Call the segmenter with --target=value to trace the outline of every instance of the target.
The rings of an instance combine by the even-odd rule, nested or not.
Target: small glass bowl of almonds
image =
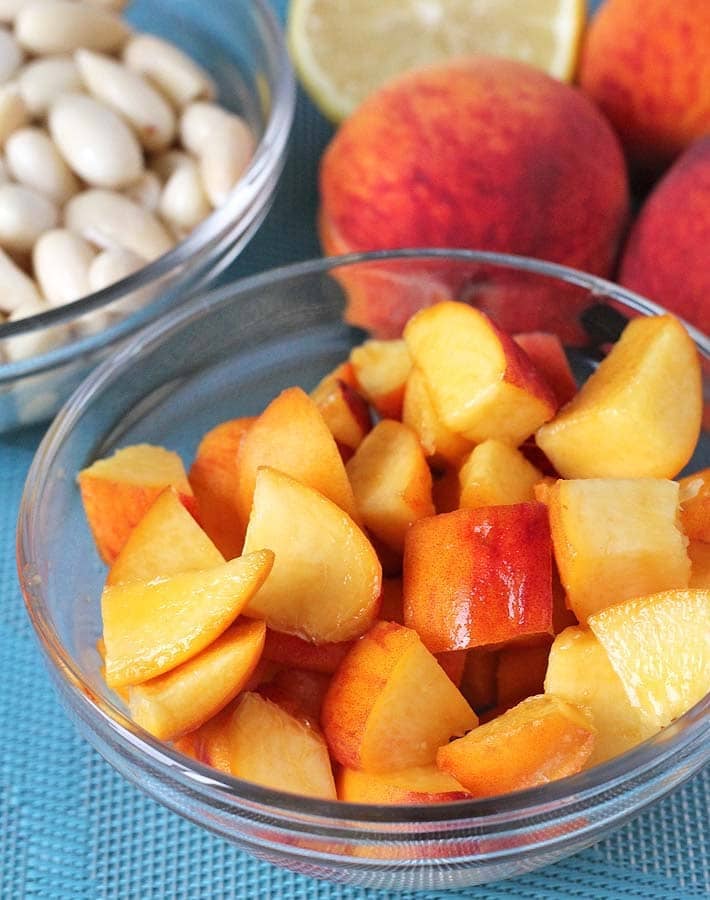
[[[90,369],[123,339],[224,269],[242,250],[266,214],[281,171],[293,115],[295,84],[280,30],[265,0],[236,0],[230,4],[189,2],[100,0],[2,0],[0,10],[0,432],[50,418]]]

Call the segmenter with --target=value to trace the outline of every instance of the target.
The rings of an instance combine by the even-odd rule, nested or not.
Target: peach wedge
[[[210,568],[225,562],[224,557],[181,502],[175,488],[167,487],[157,498],[131,532],[108,572],[107,581],[109,585],[130,581],[149,581],[156,577],[170,576],[185,571]]]
[[[242,620],[236,622],[201,652],[181,665],[149,681],[129,687],[128,696],[129,709],[133,720],[159,739],[173,740],[202,725],[217,713],[243,689],[260,659],[266,630],[263,622]]]
[[[340,642],[358,637],[370,627],[377,613],[381,584],[381,567],[373,547],[362,531],[343,510],[317,491],[274,469],[263,467],[257,472],[252,512],[245,537],[245,553],[267,546],[274,551],[276,559],[271,573],[261,588],[250,600],[245,610],[246,615],[264,619],[270,628],[299,636],[316,643]]]
[[[458,466],[472,448],[472,443],[449,429],[442,422],[435,408],[425,376],[419,368],[413,367],[406,383],[402,413],[402,421],[416,433],[425,454],[435,466]]]
[[[476,797],[487,797],[541,785],[579,772],[589,758],[594,746],[595,732],[589,717],[582,709],[551,695],[541,695],[528,698],[503,714],[480,726],[464,737],[441,747],[438,752],[436,761],[439,768],[451,775]]]
[[[146,581],[122,583],[105,587],[101,599],[107,685],[114,688],[146,681],[172,669],[199,653],[229,627],[267,577],[272,567],[274,556],[270,550],[260,550],[214,567]]]
[[[657,730],[645,723],[638,708],[632,705],[618,676],[615,672],[604,649],[591,631],[572,625],[556,637],[550,650],[545,681],[545,692],[589,710],[597,733],[594,749],[588,761],[587,766],[596,765],[626,751],[652,735]]]
[[[414,364],[422,370],[436,408],[444,424],[452,431],[477,444],[491,437],[516,446],[554,415],[558,405],[551,389],[524,352],[507,333],[498,328],[485,314],[463,303],[444,301],[419,312],[410,319],[404,330],[404,337]]]
[[[460,507],[467,508],[520,503],[534,500],[534,486],[542,477],[542,473],[526,459],[519,450],[496,440],[489,439],[477,445],[468,456],[459,470],[460,492]]]
[[[342,765],[371,772],[388,772],[432,763],[438,747],[453,736],[461,735],[477,725],[477,718],[461,694],[414,631],[391,622],[378,622],[352,649],[333,677],[323,705],[322,720],[324,731],[332,754]]]
[[[620,601],[668,589],[687,587],[690,575],[690,562],[686,549],[686,539],[679,528],[679,488],[676,482],[655,478],[601,479],[558,480],[547,495],[555,557],[569,606],[582,624],[592,614]]]
[[[631,599],[591,616],[588,624],[605,651],[632,704],[639,709],[645,723],[655,728],[665,727],[699,701],[710,691],[710,589],[688,589],[662,592],[645,597]]]
[[[471,795],[451,776],[432,765],[417,766],[396,772],[382,773],[373,773],[342,767],[336,778],[338,798],[344,802],[378,804],[416,804],[454,801],[467,798]]]
[[[435,512],[432,500],[432,476],[419,442],[414,432],[405,425],[392,419],[382,419],[364,439],[346,466],[357,505],[366,527],[389,548],[401,553],[404,547],[405,534],[412,523]]]
[[[327,746],[320,732],[271,701],[255,693],[248,692],[242,695],[229,722],[228,731],[231,775],[268,787],[306,796],[328,799],[336,799],[335,785]]]
[[[236,497],[240,517],[246,522],[250,515],[258,467],[268,466],[283,472],[324,495],[357,521],[358,515],[351,487],[335,440],[314,401],[300,388],[292,387],[285,390],[270,403],[253,424],[240,444],[237,456],[238,480]]]
[[[246,525],[246,518],[240,512],[237,502],[237,488],[239,481],[237,454],[242,441],[255,420],[252,416],[224,421],[203,435],[188,474],[188,478],[194,492],[198,507],[200,523],[227,560],[233,558],[241,553]]]
[[[350,360],[358,388],[363,395],[372,405],[382,418],[401,419],[405,387],[411,367],[411,359],[404,341],[400,339],[392,340],[368,340],[353,348],[350,355]]]
[[[657,477],[672,478],[689,462],[699,436],[702,411],[701,369],[695,345],[677,318],[666,315],[631,320],[607,356],[569,404],[550,422],[540,427],[536,435],[537,443],[561,475],[567,478]]]
[[[182,501],[191,512],[196,511],[196,503],[181,459],[176,453],[159,446],[140,444],[119,449],[111,456],[97,461],[80,471],[77,478],[85,513],[98,551],[103,561],[109,565],[114,561],[131,531],[164,488],[171,485],[175,487]]]

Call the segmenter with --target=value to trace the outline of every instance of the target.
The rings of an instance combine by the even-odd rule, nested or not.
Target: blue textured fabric
[[[0,437],[0,740],[0,898],[122,899],[127,898],[277,898],[285,900],[404,900],[414,894],[381,893],[318,882],[259,862],[152,802],[116,774],[76,733],[49,686],[23,607],[15,573],[14,530],[22,483],[43,429],[36,428]],[[707,833],[710,781],[707,771],[596,846],[540,872],[497,884],[458,892],[416,894],[420,900],[471,898],[636,898],[666,900],[710,896],[709,848]],[[316,162],[331,130],[300,95],[290,154],[275,206],[259,234],[232,269],[231,276],[240,275],[319,254],[314,232]],[[274,3],[283,14],[284,1]]]

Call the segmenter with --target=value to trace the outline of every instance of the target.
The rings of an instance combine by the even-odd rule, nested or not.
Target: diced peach
[[[399,338],[391,340],[368,340],[353,348],[350,354],[350,360],[359,389],[382,418],[401,419],[405,387],[411,367],[411,361],[405,342]]]
[[[465,508],[522,503],[534,500],[534,486],[543,476],[518,450],[498,440],[489,439],[477,445],[467,457],[459,471],[460,491],[460,507]]]
[[[241,513],[237,504],[237,491],[239,480],[237,465],[237,453],[244,437],[254,421],[255,417],[243,417],[222,422],[205,434],[199,444],[196,455],[188,474],[188,478],[196,498],[201,524],[226,559],[233,558],[241,553],[246,525],[246,518]]]
[[[452,651],[446,651],[435,654],[438,663],[456,687],[460,689],[466,661],[467,650],[454,650]]]
[[[210,568],[224,563],[225,559],[209,537],[183,505],[176,490],[172,486],[163,490],[131,532],[109,570],[106,583],[110,585],[130,581],[149,581],[156,577],[170,576],[185,571]]]
[[[311,392],[311,397],[331,432],[344,459],[349,459],[364,437],[370,430],[372,426],[370,411],[367,402],[349,382],[330,374],[323,379]]]
[[[346,767],[341,769],[336,778],[338,798],[344,802],[378,804],[410,804],[444,802],[451,802],[471,796],[454,778],[432,765],[407,768],[398,772],[372,773]]]
[[[267,629],[264,651],[264,658],[283,665],[320,673],[332,673],[336,670],[351,647],[352,641],[347,641],[315,644],[296,635]]]
[[[569,605],[582,624],[594,613],[623,600],[667,589],[687,587],[690,574],[690,563],[686,549],[686,540],[679,527],[678,484],[669,480],[646,478],[612,479],[589,479],[560,480],[549,491],[550,522],[556,561]]]
[[[196,503],[181,459],[176,453],[159,446],[140,444],[119,449],[110,457],[98,460],[80,472],[77,478],[86,517],[100,556],[109,565],[114,561],[132,530],[163,490],[172,485],[177,491],[181,500],[191,512],[196,512]]]
[[[185,738],[192,738],[192,749],[198,760],[226,774],[231,774],[230,757],[230,740],[229,727],[232,716],[242,696],[238,696],[229,705]],[[182,749],[177,741],[178,749]]]
[[[703,404],[700,365],[695,345],[678,319],[665,315],[632,319],[608,355],[581,388],[573,400],[563,408],[553,420],[539,428],[535,439],[561,475],[567,478],[609,478],[642,477],[673,478],[689,461],[699,437]]]
[[[261,550],[208,569],[180,573],[172,576],[137,582],[128,582],[105,587],[101,600],[106,658],[106,682],[111,687],[141,683],[164,673],[187,661],[206,647],[232,624],[253,595],[263,584],[272,567],[274,555],[270,550]]]
[[[556,483],[558,479],[552,476],[542,476],[539,481],[534,484],[533,489],[534,499],[548,506],[550,489]]]
[[[250,600],[245,609],[246,615],[264,619],[270,628],[299,636],[316,643],[340,642],[352,639],[367,631],[377,615],[381,585],[381,567],[374,549],[362,531],[340,507],[317,491],[274,469],[263,467],[257,473],[252,512],[245,537],[245,553],[267,546],[274,551],[276,558],[272,571],[261,588]]]
[[[545,692],[589,710],[597,733],[594,749],[587,764],[593,766],[624,752],[652,735],[656,729],[645,724],[638,708],[631,704],[620,680],[612,667],[605,651],[592,632],[578,626],[568,628],[556,637],[550,650],[545,682]]]
[[[253,424],[240,444],[237,456],[239,476],[237,488],[237,503],[240,515],[247,522],[250,515],[258,468],[268,466],[280,471],[324,495],[358,522],[358,514],[350,484],[335,440],[313,400],[301,388],[293,387],[284,391],[271,402]]]
[[[551,695],[542,695],[528,698],[496,718],[476,728],[467,735],[440,748],[436,760],[438,767],[450,774],[476,797],[493,796],[540,785],[574,774],[581,770],[593,751],[595,733],[589,717],[582,709]]]
[[[694,588],[706,588],[710,589],[710,543],[694,540],[690,540],[688,546],[688,554],[691,561],[691,573],[689,583],[689,587]]]
[[[690,539],[710,542],[710,467],[680,479],[680,510],[681,524],[685,533]]]
[[[577,384],[559,336],[553,333],[545,332],[526,332],[513,335],[513,339],[522,348],[541,374],[544,376],[556,397],[558,405],[562,406],[573,398],[577,391]]]
[[[320,722],[322,706],[330,681],[329,674],[295,668],[283,668],[270,681],[259,688],[259,694],[279,705],[292,715],[316,725]]]
[[[507,333],[498,328],[484,313],[464,303],[446,301],[417,312],[405,326],[404,337],[414,364],[422,370],[438,415],[449,429],[476,443],[495,438],[516,446],[555,414],[557,403],[551,390],[524,352]]]
[[[417,437],[409,427],[391,419],[382,419],[364,439],[346,466],[358,509],[368,530],[391,549],[402,553],[405,535],[413,521],[435,514],[432,499],[432,477]]]
[[[542,504],[532,503],[467,509],[423,519],[411,526],[405,544],[403,579],[405,624],[417,631],[428,648],[434,652],[497,644],[552,633],[551,543],[546,508]]]
[[[333,677],[323,705],[322,722],[331,752],[341,765],[373,772],[386,772],[432,763],[438,747],[454,735],[460,735],[476,725],[477,719],[474,713],[433,656],[423,645],[415,631],[390,622],[378,622],[352,649]]]
[[[395,622],[399,624],[403,624],[403,591],[401,578],[383,578],[379,616],[380,620]]]
[[[336,799],[335,785],[327,747],[323,737],[316,729],[290,714],[278,705],[255,693],[244,693],[238,703],[229,723],[230,767],[232,775],[271,788],[301,795],[326,799]]]
[[[258,663],[264,645],[265,627],[263,622],[239,620],[198,654],[179,666],[153,679],[129,688],[129,707],[133,720],[159,739],[172,740],[200,726],[217,713],[243,689]]]
[[[496,704],[508,709],[527,697],[543,693],[551,640],[548,639],[541,643],[528,646],[513,646],[502,648],[499,653],[496,674]]]
[[[632,704],[639,709],[645,723],[656,728],[663,728],[698,702],[710,691],[710,589],[672,590],[632,599],[606,609],[590,617],[589,626],[603,647]]]
[[[435,466],[449,465],[458,466],[462,460],[472,449],[472,443],[445,426],[437,413],[423,372],[417,367],[413,367],[407,380],[402,411],[402,421],[416,433],[425,454]]]
[[[466,651],[466,659],[460,687],[463,694],[473,709],[479,714],[495,705],[497,693],[497,671],[499,651],[476,647]]]

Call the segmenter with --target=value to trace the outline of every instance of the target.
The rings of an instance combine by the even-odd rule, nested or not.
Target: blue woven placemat
[[[20,597],[14,562],[14,530],[22,483],[43,429],[35,428],[0,438],[0,811],[0,900],[19,898],[55,898],[117,900],[121,898],[245,898],[296,900],[368,900],[472,897],[479,898],[658,898],[664,900],[710,896],[709,846],[707,834],[710,782],[707,771],[593,848],[535,874],[467,891],[412,894],[381,893],[319,882],[259,862],[154,803],[124,781],[80,738],[60,707],[42,667]],[[314,228],[316,160],[331,131],[304,97],[300,96],[289,159],[275,205],[260,233],[232,269],[232,275],[240,275],[319,254]],[[284,0],[274,1],[282,14]]]

